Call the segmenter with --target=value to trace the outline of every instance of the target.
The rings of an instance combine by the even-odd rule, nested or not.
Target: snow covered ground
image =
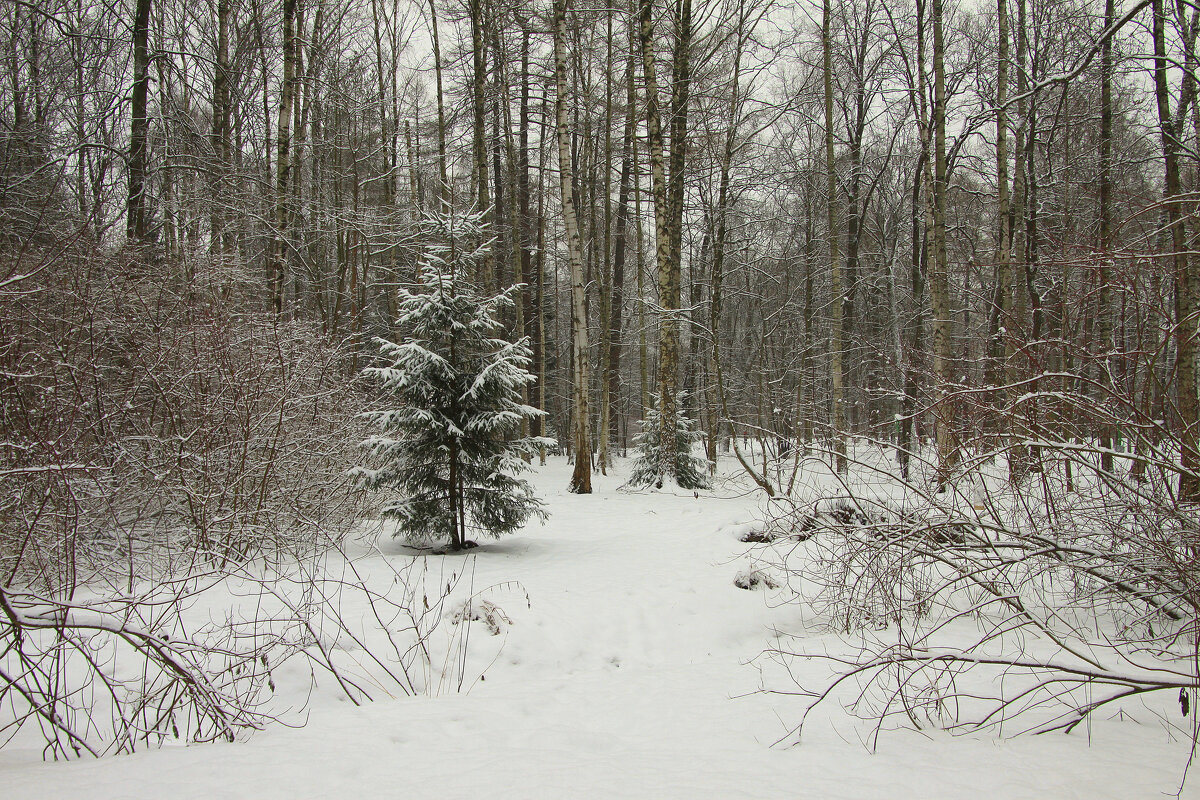
[[[1009,739],[900,731],[883,734],[874,753],[864,746],[871,729],[831,704],[809,723],[799,746],[772,746],[798,722],[802,699],[757,692],[758,688],[794,689],[774,664],[757,656],[774,642],[773,629],[809,635],[812,648],[844,648],[842,641],[813,627],[807,634],[804,610],[768,590],[746,591],[734,587],[734,577],[749,564],[748,546],[736,538],[760,512],[754,495],[727,488],[704,493],[620,493],[621,474],[595,477],[592,496],[568,495],[568,468],[560,457],[535,472],[534,480],[551,513],[550,521],[482,546],[468,556],[427,556],[472,573],[464,588],[500,585],[483,594],[512,621],[499,636],[490,636],[483,622],[473,622],[465,693],[381,700],[358,707],[339,697],[327,674],[309,699],[299,675],[277,676],[279,708],[304,706],[305,727],[273,726],[238,743],[178,747],[98,760],[43,764],[37,749],[15,745],[0,751],[0,798],[22,798],[592,798],[1025,798],[1143,798],[1177,792],[1190,743],[1162,723],[1170,698],[1149,701],[1120,719],[1101,718],[1071,734]],[[410,557],[404,547],[385,537],[373,557],[401,564]],[[828,665],[814,661],[806,678],[818,682]],[[1200,785],[1194,779],[1182,795],[1200,797]]]

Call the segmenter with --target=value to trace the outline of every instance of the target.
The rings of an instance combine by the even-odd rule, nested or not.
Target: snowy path
[[[900,732],[885,736],[877,754],[865,752],[854,725],[843,716],[810,732],[801,748],[770,748],[798,713],[799,701],[753,693],[760,676],[748,662],[770,642],[770,625],[796,623],[798,608],[769,608],[765,594],[738,590],[731,584],[745,551],[729,529],[754,515],[754,499],[618,494],[619,479],[597,477],[593,496],[567,495],[567,472],[559,461],[536,479],[552,513],[551,521],[476,550],[474,586],[517,580],[530,597],[512,590],[487,594],[513,619],[500,655],[469,694],[379,702],[356,708],[347,703],[319,702],[303,729],[272,728],[238,744],[175,748],[94,762],[31,764],[29,753],[0,752],[0,798],[48,798],[453,798],[958,798],[983,793],[996,798],[1060,798],[1151,797],[1176,789],[1183,746],[1169,743],[1150,715],[1142,726],[1109,724],[1091,748],[1082,736],[997,741]],[[477,622],[479,658],[495,643]],[[400,547],[384,542],[384,552],[399,560]]]

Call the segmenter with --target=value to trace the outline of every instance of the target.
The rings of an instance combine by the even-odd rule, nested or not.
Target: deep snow
[[[1164,725],[1154,704],[1121,719],[1099,719],[1073,733],[1003,740],[986,735],[955,736],[904,731],[885,732],[873,754],[863,745],[870,729],[831,704],[810,723],[799,746],[772,746],[798,721],[802,699],[756,692],[762,686],[793,689],[773,662],[756,657],[774,642],[774,629],[803,634],[814,648],[843,646],[841,640],[810,626],[800,605],[780,604],[780,592],[739,590],[733,578],[750,564],[749,547],[736,538],[760,513],[755,495],[724,488],[695,497],[689,492],[626,493],[618,491],[623,475],[593,476],[593,495],[568,495],[569,467],[559,457],[533,475],[551,519],[479,548],[469,556],[444,556],[451,569],[469,569],[466,590],[510,582],[484,594],[512,621],[500,636],[489,636],[483,622],[472,623],[466,693],[383,700],[357,707],[338,697],[327,675],[307,705],[304,728],[273,726],[239,743],[175,747],[98,760],[42,764],[38,750],[14,746],[0,752],[0,797],[5,798],[408,798],[907,798],[1141,798],[1176,792],[1190,744]],[[399,543],[385,537],[367,558],[402,563],[411,556]],[[304,686],[289,687],[281,677],[277,703],[302,706]],[[829,666],[813,661],[807,679],[820,679]],[[1193,780],[1183,796],[1200,796]]]

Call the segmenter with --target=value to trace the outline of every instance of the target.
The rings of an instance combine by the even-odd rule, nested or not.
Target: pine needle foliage
[[[533,358],[527,340],[509,341],[500,337],[502,310],[512,307],[515,288],[484,298],[462,277],[484,252],[485,245],[467,251],[440,244],[427,247],[415,289],[399,289],[398,343],[376,338],[386,366],[372,366],[364,370],[395,403],[389,408],[369,412],[365,415],[380,431],[362,443],[375,467],[357,467],[355,473],[370,490],[395,490],[399,496],[383,505],[382,516],[397,523],[396,535],[417,546],[445,542],[455,550],[471,545],[468,533],[494,538],[518,528],[531,517],[547,518],[529,483],[517,476],[528,467],[524,457],[554,442],[540,437],[519,437],[523,422],[545,413],[522,402],[522,389],[537,380],[528,368]],[[468,221],[458,220],[459,230],[474,227]]]
[[[638,453],[634,462],[632,473],[625,486],[632,488],[662,487],[666,478],[672,478],[680,488],[694,490],[711,488],[707,473],[710,463],[706,458],[693,454],[694,446],[703,439],[704,433],[692,429],[692,421],[682,412],[686,393],[681,391],[676,394],[678,412],[673,440],[664,444],[661,429],[660,394],[651,395],[651,406],[646,413],[641,432],[634,437],[633,444]]]

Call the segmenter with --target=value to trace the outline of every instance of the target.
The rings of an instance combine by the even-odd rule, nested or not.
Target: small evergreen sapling
[[[659,394],[651,395],[651,404],[642,423],[642,431],[633,439],[634,446],[638,453],[634,462],[632,473],[626,485],[632,488],[644,488],[652,485],[656,488],[661,488],[666,477],[672,477],[680,488],[693,490],[711,488],[707,473],[710,463],[707,459],[693,454],[694,445],[703,439],[703,433],[692,429],[691,420],[682,412],[686,392],[677,393],[677,407],[681,411],[677,414],[675,434],[672,442],[662,443]]]
[[[537,380],[527,369],[532,357],[526,340],[512,342],[498,338],[500,310],[512,306],[511,290],[483,299],[460,276],[463,266],[483,251],[461,253],[449,263],[450,248],[438,246],[428,249],[416,291],[400,289],[398,328],[402,343],[375,339],[389,365],[364,369],[397,401],[394,407],[365,414],[381,430],[362,444],[379,468],[358,467],[355,471],[369,489],[398,489],[400,496],[384,505],[383,517],[398,522],[397,535],[416,545],[445,541],[455,550],[470,546],[468,530],[494,538],[522,526],[531,515],[544,520],[546,515],[530,484],[516,475],[528,467],[522,457],[554,442],[540,437],[519,438],[522,422],[545,413],[522,402],[522,388]]]

